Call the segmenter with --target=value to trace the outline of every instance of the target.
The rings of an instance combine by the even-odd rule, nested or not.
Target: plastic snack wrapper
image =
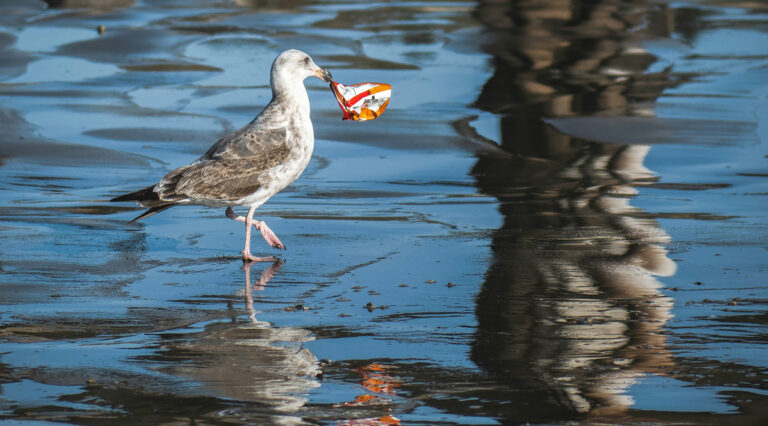
[[[331,80],[330,86],[344,115],[343,120],[348,120],[363,121],[375,119],[384,112],[389,102],[391,95],[391,85],[384,83],[375,83],[369,82],[351,85],[344,85]]]

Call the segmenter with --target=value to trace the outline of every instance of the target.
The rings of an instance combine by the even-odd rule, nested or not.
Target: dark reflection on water
[[[655,220],[642,217],[642,212],[630,205],[637,186],[655,181],[655,176],[642,164],[650,147],[591,143],[559,133],[543,121],[542,117],[584,115],[631,115],[644,113],[637,103],[655,100],[662,90],[677,83],[666,73],[646,74],[647,67],[656,60],[645,51],[626,51],[627,39],[667,35],[665,8],[639,4],[630,7],[618,2],[509,2],[481,2],[474,13],[486,27],[484,48],[493,56],[494,75],[485,83],[475,106],[498,114],[501,148],[518,157],[510,159],[491,154],[482,157],[471,170],[480,191],[498,198],[504,224],[492,233],[493,260],[476,301],[478,328],[471,350],[472,359],[496,380],[513,388],[509,402],[494,401],[495,414],[506,422],[567,420],[586,416],[617,416],[633,404],[626,390],[643,373],[659,373],[673,362],[661,330],[671,315],[672,300],[661,293],[655,276],[672,276],[677,268],[663,247],[670,239]],[[629,31],[644,22],[651,22],[640,32]],[[498,397],[491,393],[483,395],[490,401]]]
[[[653,117],[652,103],[665,90],[689,80],[692,75],[647,69],[658,59],[644,49],[628,47],[635,41],[669,37],[680,22],[689,37],[696,37],[695,10],[673,12],[665,5],[649,2],[481,1],[475,14],[486,27],[486,49],[494,58],[495,73],[486,83],[475,105],[499,115],[500,143],[504,151],[521,156],[517,159],[500,159],[491,155],[481,158],[471,170],[480,191],[498,198],[504,224],[492,234],[493,261],[477,299],[478,332],[472,346],[472,359],[496,379],[526,394],[509,402],[497,415],[511,422],[564,420],[578,418],[612,418],[625,415],[635,402],[628,393],[631,386],[649,375],[669,376],[682,368],[668,346],[665,327],[672,316],[673,299],[661,292],[663,285],[656,277],[672,277],[678,267],[664,248],[672,241],[657,221],[631,203],[638,190],[658,179],[643,163],[651,146],[587,142],[556,131],[544,118],[579,116]],[[751,375],[749,367],[741,372],[740,381]],[[599,128],[581,131],[600,136]]]

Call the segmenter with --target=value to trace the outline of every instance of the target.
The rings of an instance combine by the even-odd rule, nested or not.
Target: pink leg
[[[270,246],[280,249],[285,249],[285,247],[270,228],[262,221],[254,221],[252,217],[255,211],[255,207],[252,207],[249,211],[247,217],[237,216],[229,206],[226,211],[226,215],[231,219],[243,222],[246,224],[245,246],[242,252],[244,260],[255,262],[268,261],[274,261],[277,259],[273,257],[260,258],[251,255],[250,250],[250,246],[251,224],[259,230],[264,238]]]

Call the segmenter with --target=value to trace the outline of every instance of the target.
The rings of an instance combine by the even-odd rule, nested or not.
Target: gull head
[[[313,76],[323,80],[326,82],[330,82],[332,78],[330,72],[316,65],[310,56],[300,50],[291,49],[283,52],[277,57],[273,63],[271,71],[271,77],[274,88],[276,83],[280,83],[277,85],[302,83],[305,78]]]

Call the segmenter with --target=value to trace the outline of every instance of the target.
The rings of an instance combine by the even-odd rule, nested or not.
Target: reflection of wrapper
[[[347,86],[333,81],[331,81],[330,86],[344,114],[343,120],[349,120],[364,121],[374,119],[383,113],[387,106],[391,95],[391,85],[384,83],[373,83],[369,82]]]

